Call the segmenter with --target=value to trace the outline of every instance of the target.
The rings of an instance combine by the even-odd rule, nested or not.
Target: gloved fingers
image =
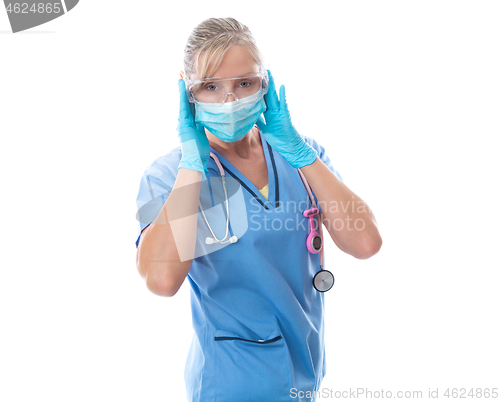
[[[179,79],[178,82],[179,91],[180,99],[179,122],[183,124],[187,124],[193,122],[193,119],[188,100],[187,95],[185,83],[183,79]]]
[[[265,99],[268,109],[272,109],[276,110],[279,109],[279,102],[276,90],[274,79],[269,69],[268,71],[269,83],[268,91],[266,95],[266,99]]]
[[[286,100],[285,87],[284,85],[281,85],[280,90],[279,100],[280,104],[280,110],[284,111],[288,113],[288,108]]]

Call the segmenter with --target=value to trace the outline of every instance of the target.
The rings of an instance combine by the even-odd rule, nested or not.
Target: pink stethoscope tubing
[[[329,271],[324,269],[324,258],[322,228],[322,220],[317,207],[309,185],[305,177],[301,171],[297,169],[311,200],[313,207],[303,212],[304,217],[309,217],[311,230],[307,238],[306,243],[308,250],[312,253],[320,252],[320,270],[315,275],[313,279],[313,285],[316,290],[320,292],[325,292],[331,289],[335,280],[333,274]],[[318,214],[319,220],[319,233],[314,229],[313,216]]]

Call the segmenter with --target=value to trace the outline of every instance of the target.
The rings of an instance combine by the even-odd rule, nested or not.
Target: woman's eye
[[[216,85],[212,84],[207,84],[204,89],[211,91],[213,91],[217,89]]]
[[[241,81],[240,86],[244,87],[247,87],[251,85],[251,82],[245,81],[246,82],[242,82]]]

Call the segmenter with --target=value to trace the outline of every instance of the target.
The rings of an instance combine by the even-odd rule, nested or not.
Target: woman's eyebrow
[[[241,75],[243,76],[255,74],[257,74],[260,72],[251,71],[249,72]]]
[[[232,76],[228,77],[221,77],[218,79],[225,79],[244,78],[244,77],[249,75],[258,74],[258,72],[252,71],[250,71],[250,72],[242,74]],[[215,79],[215,77],[214,77],[210,79]]]
[[[222,80],[236,79],[245,78],[245,77],[250,75],[259,74],[259,72],[251,71],[251,72],[244,74],[234,76],[224,77],[219,77],[217,76],[201,79],[198,80],[205,83],[208,82]]]

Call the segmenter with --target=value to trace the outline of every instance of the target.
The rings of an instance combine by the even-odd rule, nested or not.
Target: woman
[[[183,72],[179,81],[180,109],[178,132],[181,145],[153,162],[146,170],[142,179],[138,198],[140,233],[137,242],[137,267],[149,290],[156,294],[169,297],[174,296],[187,276],[190,283],[193,325],[195,331],[185,368],[186,387],[189,401],[312,401],[326,371],[324,340],[324,294],[313,286],[312,278],[320,269],[321,241],[315,240],[320,216],[332,239],[341,250],[358,258],[368,258],[378,252],[382,243],[374,217],[366,204],[343,183],[322,146],[310,137],[300,135],[292,125],[282,85],[278,98],[271,73],[263,68],[262,58],[249,29],[232,18],[206,20],[194,29],[186,46]],[[310,196],[300,174],[304,175],[312,191]],[[223,173],[227,184],[221,184]]]

